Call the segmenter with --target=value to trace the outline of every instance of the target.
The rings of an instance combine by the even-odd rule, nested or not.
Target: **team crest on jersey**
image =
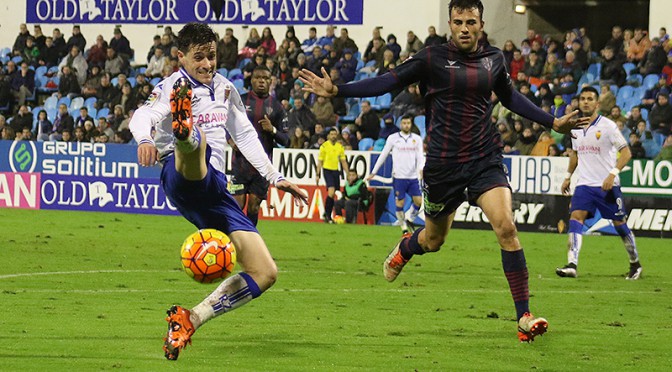
[[[601,131],[598,130],[595,135],[597,140],[599,140],[601,137]]]
[[[485,69],[489,71],[491,71],[493,64],[493,60],[488,57],[486,57],[482,59],[482,64]]]
[[[159,93],[157,92],[152,92],[145,102],[143,106],[152,107],[158,98],[159,97]]]

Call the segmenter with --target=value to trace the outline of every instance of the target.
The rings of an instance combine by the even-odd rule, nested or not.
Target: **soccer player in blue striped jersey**
[[[181,350],[191,343],[191,337],[196,330],[210,319],[236,309],[259,296],[274,284],[277,276],[277,269],[265,243],[254,225],[240,208],[227,189],[227,179],[224,173],[226,136],[227,131],[247,159],[265,179],[274,184],[276,188],[291,193],[298,202],[307,202],[307,195],[295,185],[287,181],[273,166],[259,141],[257,133],[247,116],[241,99],[232,83],[224,77],[216,73],[216,34],[207,24],[188,23],[179,32],[177,41],[178,55],[182,68],[158,84],[143,107],[136,111],[129,126],[138,144],[138,161],[143,166],[154,166],[158,159],[162,166],[161,183],[167,197],[182,215],[200,229],[215,228],[227,234],[237,248],[238,261],[245,270],[227,278],[203,301],[190,309],[175,305],[168,310],[168,329],[163,348],[167,359],[176,361]]]
[[[597,113],[599,94],[595,88],[586,87],[581,90],[579,97],[579,107],[583,115],[591,119],[591,125],[584,129],[572,131],[572,146],[567,174],[561,188],[564,194],[569,194],[572,174],[576,171],[578,175],[578,181],[571,200],[568,245],[568,265],[556,269],[556,274],[562,277],[576,277],[579,254],[582,244],[582,233],[585,220],[593,216],[597,209],[603,218],[612,220],[615,228],[623,242],[630,260],[630,267],[626,280],[636,280],[640,278],[642,271],[634,235],[627,225],[626,220],[627,215],[620,187],[619,173],[631,158],[631,153],[626,141],[616,124],[611,120]]]
[[[480,0],[451,0],[449,4],[451,39],[448,43],[423,49],[388,73],[350,84],[334,86],[324,70],[322,78],[306,70],[300,71],[305,90],[324,96],[349,96],[364,97],[377,96],[419,81],[426,105],[428,148],[424,170],[424,186],[423,190],[426,227],[415,231],[410,238],[404,237],[392,250],[383,264],[384,277],[389,281],[395,280],[406,263],[415,255],[438,251],[445,241],[457,209],[465,199],[464,191],[467,190],[467,200],[482,209],[490,222],[501,248],[502,264],[513,298],[518,322],[518,336],[521,341],[530,341],[547,330],[547,320],[531,315],[529,307],[528,273],[525,258],[513,219],[511,190],[502,163],[502,140],[490,120],[493,105],[490,98],[493,91],[505,107],[516,113],[561,133],[566,133],[576,126],[586,126],[588,118],[575,120],[578,110],[557,119],[540,109],[514,89],[502,52],[483,39],[483,5]]]

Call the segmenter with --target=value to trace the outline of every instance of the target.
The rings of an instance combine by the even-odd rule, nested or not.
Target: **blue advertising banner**
[[[199,22],[254,25],[259,24],[290,24],[294,25],[301,24],[317,25],[322,24],[363,24],[363,0],[179,0],[27,0],[26,23],[67,23],[84,24],[88,23],[101,24],[155,24]]]

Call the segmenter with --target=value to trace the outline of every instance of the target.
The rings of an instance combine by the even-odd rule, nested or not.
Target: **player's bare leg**
[[[518,337],[521,342],[533,341],[536,336],[546,332],[548,325],[547,321],[543,318],[534,317],[530,312],[529,307],[528,273],[524,253],[519,241],[515,224],[513,220],[511,194],[510,188],[502,187],[497,187],[483,193],[476,202],[481,208],[490,222],[501,248],[502,264],[513,298],[516,310],[518,322]]]

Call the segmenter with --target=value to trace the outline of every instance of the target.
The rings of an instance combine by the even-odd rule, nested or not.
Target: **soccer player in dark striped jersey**
[[[242,101],[245,106],[248,118],[257,132],[261,143],[267,155],[271,160],[273,148],[278,144],[287,147],[289,143],[287,114],[280,102],[270,95],[271,71],[265,66],[261,65],[254,68],[251,78],[252,90],[241,96]],[[234,142],[229,139],[229,144],[233,147],[232,164],[233,175],[230,186],[230,191],[242,209],[247,203],[247,215],[256,227],[258,221],[259,208],[262,201],[266,199],[268,191],[269,183],[250,163],[238,149]]]
[[[425,182],[423,193],[426,222],[425,228],[416,230],[412,236],[403,238],[392,250],[382,266],[387,281],[393,281],[412,256],[438,251],[443,244],[450,229],[456,209],[465,201],[465,188],[469,203],[480,207],[490,221],[501,248],[502,264],[513,298],[517,315],[519,340],[528,342],[546,331],[548,324],[545,319],[534,317],[529,310],[528,274],[525,258],[513,219],[511,190],[502,163],[502,142],[495,128],[489,121],[492,111],[491,94],[495,93],[504,106],[516,113],[561,133],[568,133],[572,128],[586,126],[589,121],[586,117],[575,121],[576,111],[559,118],[555,118],[541,110],[514,89],[504,61],[503,53],[483,39],[483,4],[478,0],[452,0],[449,4],[451,39],[448,43],[423,49],[388,73],[346,85],[333,85],[326,73],[321,77],[304,70],[300,71],[306,90],[323,96],[364,97],[377,96],[419,81],[426,107],[428,147],[423,175]]]

